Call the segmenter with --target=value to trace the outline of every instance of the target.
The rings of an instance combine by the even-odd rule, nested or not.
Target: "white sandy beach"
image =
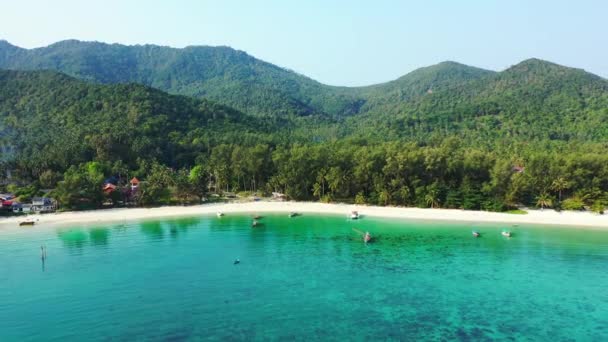
[[[330,204],[310,202],[286,202],[261,201],[256,202],[213,204],[190,206],[171,206],[152,208],[131,208],[59,213],[38,215],[30,215],[26,218],[36,220],[36,226],[49,226],[131,221],[172,217],[183,217],[203,215],[214,215],[218,212],[222,212],[228,215],[232,213],[249,213],[253,214],[277,212],[289,212],[348,215],[352,210],[357,210],[363,217],[382,217],[400,219],[462,221],[460,222],[483,223],[490,222],[516,224],[516,223],[527,224],[556,225],[578,227],[591,227],[608,229],[608,216],[585,212],[556,212],[552,210],[532,210],[526,215],[500,213],[451,209],[431,209],[369,206],[344,204]],[[17,226],[18,222],[25,220],[25,216],[0,219],[0,229]]]

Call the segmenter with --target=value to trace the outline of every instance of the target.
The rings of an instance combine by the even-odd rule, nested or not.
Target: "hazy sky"
[[[245,51],[256,57],[293,70],[332,85],[365,85],[394,79],[416,68],[447,60],[451,60],[488,69],[500,70],[533,56],[565,65],[582,68],[608,78],[608,0],[503,0],[426,0],[422,1],[294,0],[220,0],[216,1],[194,0],[112,0],[94,1],[72,0],[0,0],[0,38],[22,47],[38,47],[69,38],[131,44],[149,43],[179,47],[190,45],[225,45]]]

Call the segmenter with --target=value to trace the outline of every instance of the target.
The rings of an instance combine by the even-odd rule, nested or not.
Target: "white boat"
[[[511,232],[507,231],[503,231],[502,230],[501,235],[507,237],[511,237]]]
[[[354,219],[358,219],[359,217],[359,213],[356,211],[352,211],[350,215],[350,218],[354,220]]]
[[[224,213],[220,212],[217,212],[216,216],[217,214],[217,217],[221,217],[224,216]]]

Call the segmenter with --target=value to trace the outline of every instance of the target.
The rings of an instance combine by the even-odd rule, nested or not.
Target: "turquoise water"
[[[608,340],[608,231],[522,226],[510,227],[514,234],[510,240],[499,235],[505,225],[480,225],[402,221],[364,218],[357,222],[342,217],[305,215],[293,218],[281,214],[262,217],[262,227],[252,229],[250,216],[205,217],[101,226],[12,228],[0,234],[0,341],[137,340],[406,340]],[[369,231],[379,239],[373,244],[364,245],[352,228]],[[43,264],[40,258],[40,244],[47,245],[47,261]],[[472,228],[483,232],[478,240],[471,236]],[[241,264],[232,265],[237,257]]]

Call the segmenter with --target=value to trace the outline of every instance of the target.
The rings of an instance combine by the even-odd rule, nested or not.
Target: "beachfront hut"
[[[0,209],[8,211],[10,211],[12,210],[13,202],[12,200],[0,200]]]
[[[14,213],[28,213],[32,211],[32,204],[22,203],[13,203],[12,209]]]
[[[55,204],[53,200],[53,199],[46,197],[33,197],[32,202],[31,211],[40,212],[51,212],[55,210]]]
[[[104,187],[103,186],[103,191],[107,196],[116,190],[116,185],[110,183],[106,183]]]
[[[130,182],[131,186],[132,191],[133,190],[137,189],[140,183],[140,181],[135,177],[133,177]]]

